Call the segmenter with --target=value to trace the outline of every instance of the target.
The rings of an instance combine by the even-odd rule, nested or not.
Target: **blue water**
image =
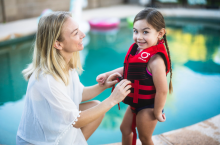
[[[173,80],[174,94],[168,95],[167,100],[164,110],[167,118],[166,122],[157,124],[154,135],[188,126],[199,122],[220,114],[220,52],[220,29],[219,24],[204,22],[199,23],[188,21],[183,21],[167,20],[167,26],[168,42],[171,54],[173,73]],[[24,104],[24,96],[26,91],[27,83],[22,77],[21,72],[31,61],[33,40],[32,39],[6,46],[0,48],[0,133],[0,144],[15,145],[15,138]],[[94,85],[96,76],[102,73],[122,66],[125,55],[128,48],[133,42],[132,37],[132,29],[125,24],[121,24],[120,28],[107,32],[101,32],[92,30],[86,37],[85,42],[87,44],[81,54],[84,71],[80,77],[81,82],[86,86]],[[121,142],[121,135],[119,127],[126,109],[127,105],[121,103],[121,110],[119,111],[117,106],[113,107],[110,111],[106,113],[105,117],[99,128],[95,132],[88,141],[89,145],[105,144],[117,142]],[[110,89],[108,89],[94,99],[102,101],[110,95]]]

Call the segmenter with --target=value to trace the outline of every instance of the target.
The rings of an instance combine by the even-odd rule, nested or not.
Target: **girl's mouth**
[[[139,46],[141,46],[147,43],[145,42],[137,42]]]

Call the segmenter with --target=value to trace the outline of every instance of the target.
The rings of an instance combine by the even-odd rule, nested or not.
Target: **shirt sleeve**
[[[55,111],[59,116],[60,117],[66,121],[62,121],[59,119],[58,118],[59,122],[63,122],[63,123],[68,125],[73,123],[73,125],[76,120],[77,122],[77,117],[78,117],[80,112],[77,107],[76,105],[68,95],[66,89],[65,84],[62,82],[58,82],[52,77],[48,77],[48,82],[49,86],[52,96],[52,97],[47,100],[51,103],[49,104],[53,104]],[[56,110],[57,109],[59,110]]]
[[[80,81],[79,83],[79,88],[81,96],[80,104],[82,101],[82,95],[84,87],[84,86]]]
[[[72,69],[72,73],[73,81],[72,79],[74,86],[73,84],[74,87],[73,88],[74,92],[74,96],[76,96],[79,98],[74,97],[76,103],[77,102],[80,104],[82,101],[82,95],[84,87],[84,85],[80,82],[78,74],[75,69],[73,71]]]
[[[69,127],[73,127],[72,124],[75,124],[80,113],[76,105],[70,97],[67,92],[67,88],[63,82],[61,81],[57,81],[54,77],[50,75],[46,75],[46,77],[43,82],[38,81],[42,83],[36,83],[33,91],[32,91],[34,98],[32,98],[34,106],[35,113],[42,130],[44,135],[45,135],[45,140],[54,140],[54,138],[49,138],[52,137],[60,138],[59,136],[65,133],[69,128]]]

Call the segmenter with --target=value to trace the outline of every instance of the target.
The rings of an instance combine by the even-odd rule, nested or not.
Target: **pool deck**
[[[38,18],[34,18],[26,19],[5,23],[0,23],[0,42],[7,40],[14,39],[12,38],[17,38],[30,35],[35,33],[37,29],[37,22]],[[82,13],[82,19],[85,20],[89,20],[93,18],[102,17],[112,17],[125,18],[131,16],[135,16],[139,11],[144,9],[145,7],[138,5],[119,5],[115,6],[107,7],[94,9],[84,10]],[[175,8],[160,8],[157,10],[161,11],[164,16],[175,17],[199,18],[203,19],[205,18],[207,19],[220,20],[220,9],[215,10],[199,9],[195,9]]]
[[[168,132],[158,135],[153,136],[153,140],[155,145],[210,145],[220,145],[220,113],[219,115],[204,121],[191,126]],[[37,29],[37,18],[31,18],[29,19],[25,19],[7,23],[0,23],[0,42],[8,40],[25,36],[31,35],[35,33]],[[82,20],[89,20],[96,17],[112,17],[125,18],[129,16],[133,16],[145,7],[142,6],[134,5],[120,5],[116,6],[94,9],[84,10],[82,14]],[[206,19],[220,20],[220,10],[195,9],[173,8],[165,9],[157,9],[162,12],[164,16],[177,17],[197,18]],[[121,143],[113,143],[107,145],[121,145]],[[137,145],[141,145],[140,140],[137,140]]]
[[[155,145],[220,145],[220,114],[216,116],[209,119],[193,125],[183,128],[176,130],[171,131],[158,135],[153,136],[152,138]],[[113,143],[111,144],[106,144],[109,145],[121,145],[121,143]],[[141,143],[139,139],[137,141],[137,145],[141,145]]]

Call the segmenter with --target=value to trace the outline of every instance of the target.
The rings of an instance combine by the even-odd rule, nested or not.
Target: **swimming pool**
[[[165,123],[159,123],[154,131],[154,135],[180,128],[205,120],[216,115],[220,114],[220,52],[220,27],[219,23],[207,21],[197,22],[185,19],[186,20],[166,19],[167,24],[168,44],[170,49],[173,69],[173,82],[174,92],[172,95],[168,95],[165,107],[165,111],[167,119]],[[32,52],[30,48],[35,40],[31,39],[25,41],[8,45],[0,48],[0,119],[0,144],[15,145],[15,137],[24,104],[24,97],[26,90],[27,83],[22,77],[21,72],[31,60]],[[127,50],[131,43],[133,43],[132,36],[132,29],[123,22],[119,29],[115,29],[108,32],[92,31],[87,35],[86,43],[89,43],[81,53],[85,70],[80,77],[81,82],[87,87],[96,83],[95,79],[98,74],[123,66],[123,60]],[[87,142],[90,145],[104,144],[117,142],[121,142],[121,134],[119,128],[124,113],[127,107],[124,103],[120,103],[122,109],[118,110],[117,106],[113,107],[109,112],[107,112],[103,121],[100,126]],[[94,99],[102,101],[110,95],[110,88]]]

